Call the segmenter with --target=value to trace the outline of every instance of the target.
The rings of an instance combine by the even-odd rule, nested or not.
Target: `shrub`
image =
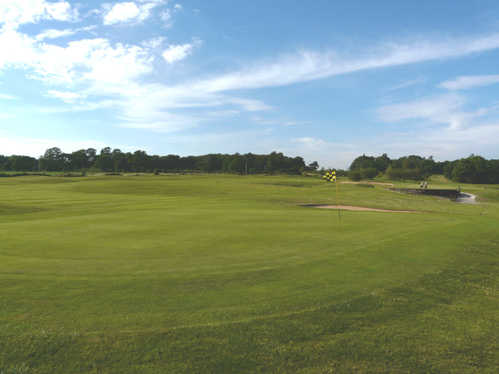
[[[425,174],[421,169],[417,168],[412,169],[404,168],[394,168],[390,166],[385,173],[388,178],[393,179],[406,180],[404,179],[414,180],[418,180],[425,179],[426,175]]]
[[[371,179],[376,177],[378,173],[377,169],[373,168],[362,168],[364,169],[360,169],[361,175],[363,179]]]
[[[360,170],[353,170],[348,173],[349,178],[354,181],[360,181],[362,179],[362,175]]]
[[[349,178],[354,181],[359,181],[363,179],[371,179],[377,176],[378,172],[375,168],[363,168],[359,169],[351,170],[348,174]]]

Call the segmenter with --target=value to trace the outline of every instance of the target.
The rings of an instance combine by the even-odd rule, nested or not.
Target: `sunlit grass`
[[[461,190],[479,194],[479,205],[460,205],[445,199],[396,193],[379,186],[370,189],[348,184],[333,185],[311,177],[199,175],[48,177],[2,178],[0,187],[0,372],[58,373],[291,372],[312,373],[335,372],[494,372],[497,367],[498,312],[499,187],[463,185]],[[419,213],[338,212],[301,207],[305,204],[334,203],[401,210],[414,210]],[[453,187],[447,180],[435,179],[430,184]]]

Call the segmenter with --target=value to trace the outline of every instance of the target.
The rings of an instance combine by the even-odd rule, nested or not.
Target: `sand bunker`
[[[387,186],[392,187],[395,185],[392,183],[379,182],[365,181],[356,182],[354,181],[341,181],[340,184],[367,184],[372,185]]]
[[[415,211],[403,210],[392,210],[373,208],[355,206],[341,205],[307,205],[307,206],[316,208],[325,209],[336,209],[352,211],[368,211],[379,212],[400,213],[415,213]]]
[[[466,193],[460,193],[455,201],[459,203],[472,204],[477,204],[476,197],[477,196],[472,194]]]

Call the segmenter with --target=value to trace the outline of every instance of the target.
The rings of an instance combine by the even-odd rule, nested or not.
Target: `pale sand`
[[[461,193],[459,197],[456,200],[456,202],[460,203],[471,204],[477,204],[476,197],[477,196],[472,194],[466,193]]]
[[[352,211],[367,211],[380,212],[401,213],[414,213],[417,211],[401,210],[392,210],[382,209],[363,207],[356,206],[338,205],[317,205],[312,207],[323,209],[336,209]]]
[[[368,184],[373,185],[388,186],[393,187],[394,185],[393,183],[375,182],[370,181],[366,181],[362,182],[363,181],[358,182],[350,181],[341,181],[340,184]]]

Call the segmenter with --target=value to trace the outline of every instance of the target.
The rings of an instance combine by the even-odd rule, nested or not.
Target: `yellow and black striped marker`
[[[336,171],[333,170],[326,173],[323,177],[323,179],[329,182],[336,182]]]

